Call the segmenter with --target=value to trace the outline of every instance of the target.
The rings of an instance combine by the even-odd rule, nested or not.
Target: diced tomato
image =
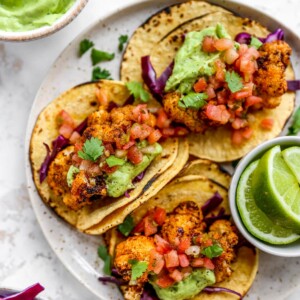
[[[70,115],[69,113],[64,110],[63,110],[59,113],[58,117],[62,124],[66,124],[73,128],[75,127],[75,124],[73,119]]]
[[[212,85],[210,84],[209,84],[206,90],[206,95],[207,93],[208,97],[209,100],[215,98],[216,96],[215,90],[214,89]]]
[[[247,128],[244,128],[242,132],[242,136],[246,139],[250,139],[253,133],[253,129],[249,127],[245,127]]]
[[[205,52],[216,52],[215,43],[215,38],[211,36],[205,36],[202,43],[202,50]]]
[[[179,265],[179,260],[178,255],[176,250],[172,250],[166,254],[164,254],[164,257],[166,265],[167,268],[178,267]]]
[[[162,270],[165,264],[164,258],[162,254],[159,253],[153,249],[152,249],[150,253],[150,259],[149,263],[148,268],[149,271],[153,271],[155,274],[159,274]]]
[[[72,157],[72,162],[73,162],[78,166],[81,164],[82,160],[78,155],[77,153],[74,153]]]
[[[131,163],[132,162],[134,164],[138,164],[143,160],[143,156],[142,152],[138,149],[136,145],[132,145],[134,146],[131,146],[128,150],[127,156]]]
[[[134,145],[135,145],[135,141],[130,141],[124,145],[121,146],[122,151],[123,150],[127,150]],[[118,145],[117,146],[118,148]],[[128,155],[128,152],[127,153]]]
[[[207,239],[207,240],[203,242],[203,246],[206,247],[212,246],[213,244],[213,243],[212,239]]]
[[[156,233],[157,231],[157,225],[155,224],[154,223],[153,219],[149,216],[148,216],[144,218],[144,230],[145,236],[150,236]]]
[[[190,262],[192,263],[190,263],[192,267],[203,267],[204,265],[204,258],[195,258]]]
[[[236,145],[240,145],[243,141],[242,130],[233,130],[232,133],[231,139],[233,144]]]
[[[253,59],[257,60],[256,59],[260,57],[259,51],[255,48],[251,46],[252,47],[249,47],[245,55],[250,58]]]
[[[217,93],[217,100],[218,104],[226,104],[227,102],[228,97],[228,93],[227,93],[226,89],[224,89],[218,92]]]
[[[105,143],[104,146],[105,150],[109,152],[109,155],[108,156],[115,153],[114,149],[111,143]]]
[[[168,128],[164,128],[161,130],[163,137],[167,137],[174,136],[175,134],[175,128],[170,127]]]
[[[94,164],[87,170],[89,171],[87,171],[89,175],[93,176],[97,176],[101,174],[101,170],[98,164]]]
[[[136,123],[131,127],[130,132],[130,136],[132,140],[138,139],[143,140],[147,138],[153,130],[153,128],[145,124],[139,125],[141,124]]]
[[[159,277],[156,282],[157,285],[162,288],[167,288],[174,284],[174,280],[167,275],[165,275],[160,277]]]
[[[63,123],[59,129],[59,134],[63,136],[67,139],[69,139],[71,136],[73,132],[73,127],[67,124]]]
[[[248,125],[248,121],[246,119],[236,118],[235,118],[231,125],[232,125],[232,126],[234,129],[238,129],[246,127]]]
[[[223,82],[222,82],[218,80],[217,80],[215,76],[210,76],[209,79],[209,85],[213,87],[214,89],[215,90],[221,87],[222,87]]]
[[[273,128],[274,123],[274,119],[270,118],[267,118],[263,119],[260,123],[260,125],[263,129],[270,130]]]
[[[153,214],[153,218],[156,223],[161,226],[165,222],[166,218],[166,213],[165,209],[164,209],[160,207],[156,207]]]
[[[100,105],[101,106],[108,107],[109,103],[108,97],[105,91],[101,88],[96,90],[96,96],[98,101]]]
[[[178,137],[185,136],[189,133],[188,129],[184,127],[177,126],[176,128],[175,126],[175,133],[174,135]]]
[[[79,133],[76,131],[74,131],[71,136],[70,139],[70,143],[73,144],[75,144],[78,140],[79,142],[80,137],[81,137]]]
[[[206,107],[205,115],[211,120],[219,122],[221,124],[225,124],[229,121],[230,115],[230,114],[227,110],[225,105],[216,105],[208,104]]]
[[[92,166],[93,164],[93,162],[89,160],[82,160],[81,164],[80,165],[80,170],[88,171]]]
[[[181,269],[182,275],[183,273],[183,278],[185,278],[189,276],[193,271],[193,268],[189,266],[187,267],[185,267]]]
[[[181,267],[185,267],[189,266],[189,260],[186,254],[180,254],[178,255],[179,261],[179,263]]]
[[[241,56],[246,53],[248,49],[248,45],[246,44],[241,44],[238,50],[238,54]]]
[[[147,104],[140,104],[133,108],[132,113],[132,119],[137,122],[140,123],[142,123],[146,121],[149,117],[149,113],[147,108]]]
[[[222,39],[216,39],[214,43],[215,48],[219,51],[222,51],[227,50],[233,47],[234,45],[233,41],[230,39],[224,38],[220,38]]]
[[[148,139],[149,144],[153,144],[160,140],[160,139],[162,136],[162,134],[159,129],[155,129],[157,130],[154,130],[149,134]]]
[[[164,254],[165,254],[171,251],[172,249],[172,247],[168,242],[158,235],[156,235],[155,234],[154,239],[156,245],[156,249],[159,253]]]
[[[176,268],[173,272],[169,273],[169,277],[173,279],[175,282],[179,282],[182,281],[183,277],[183,274],[177,269]]]
[[[187,250],[191,245],[191,242],[189,238],[182,238],[180,241],[180,242],[177,248],[178,253],[184,253],[186,249]]]
[[[236,48],[231,48],[227,50],[224,53],[223,58],[224,62],[230,65],[232,64],[238,59],[239,55],[235,49]]]
[[[247,98],[245,102],[245,107],[248,108],[255,105],[260,104],[261,104],[263,100],[262,99],[261,97],[254,96],[251,96],[247,97]]]
[[[133,234],[137,233],[141,233],[143,232],[145,227],[144,223],[144,219],[142,219],[134,228],[132,232],[133,232]]]
[[[248,87],[246,87],[241,90],[234,93],[232,93],[231,98],[232,99],[238,100],[246,98],[252,96],[252,89]]]
[[[168,128],[170,126],[171,122],[163,108],[161,108],[158,113],[157,119],[156,122],[157,127],[161,128],[159,129]]]
[[[194,84],[193,88],[196,93],[199,93],[205,91],[205,90],[207,87],[207,83],[204,77],[202,77]]]
[[[210,259],[206,257],[204,257],[204,264],[203,266],[208,269],[213,270],[215,269],[215,267],[211,259]]]
[[[118,166],[109,167],[107,164],[104,164],[101,168],[103,171],[109,174],[114,173],[118,168]]]
[[[217,81],[221,82],[225,81],[225,65],[222,61],[218,59],[219,60],[216,60],[214,64],[216,68],[216,70],[215,77]]]
[[[82,150],[83,146],[83,142],[81,141],[77,141],[75,145],[74,144],[74,148],[75,152],[77,152],[81,150]]]

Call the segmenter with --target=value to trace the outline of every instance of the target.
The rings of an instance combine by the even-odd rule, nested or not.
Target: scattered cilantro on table
[[[202,254],[211,259],[215,257],[216,257],[220,256],[223,252],[223,248],[216,244],[205,248],[201,251],[201,255]]]
[[[287,135],[297,135],[299,133],[300,129],[300,107],[298,107],[298,108],[294,114],[293,116],[293,120],[291,125],[288,129],[288,131]]]
[[[205,101],[208,97],[209,96],[205,93],[200,93],[190,92],[190,93],[180,98],[179,103],[178,101],[178,106],[182,108],[191,108],[197,110],[204,106],[206,103],[206,101]]]
[[[251,46],[252,46],[257,49],[261,47],[263,44],[260,40],[255,37],[251,37],[250,47]]]
[[[125,236],[127,237],[135,226],[134,223],[132,216],[128,215],[125,219],[123,223],[118,226],[118,230]]]
[[[149,100],[150,96],[148,92],[144,89],[141,83],[133,81],[134,82],[130,82],[126,83],[126,87],[127,87],[131,95],[132,94],[134,96],[135,100],[141,100],[142,102],[146,102]]]
[[[236,92],[242,89],[243,87],[242,79],[239,74],[233,71],[232,72],[228,71],[227,71],[225,75],[225,80],[227,83],[229,88],[232,93]]]
[[[132,265],[131,281],[135,281],[137,279],[142,276],[147,269],[148,267],[148,263],[144,261],[132,260],[127,261]]]
[[[102,145],[102,141],[97,138],[93,137],[89,140],[86,140],[83,146],[83,151],[79,151],[78,154],[79,157],[85,160],[95,161],[102,155],[104,150],[104,146]]]
[[[99,67],[95,67],[92,72],[92,81],[96,81],[102,79],[107,79],[111,80],[112,78],[111,79],[111,74],[107,69],[103,69]]]
[[[118,38],[118,42],[119,40],[118,48],[120,52],[123,51],[124,44],[127,43],[128,39],[128,35],[122,35]]]
[[[106,159],[106,163],[107,163],[109,167],[120,166],[122,166],[125,162],[125,160],[115,157],[117,156],[112,155],[110,156]]]
[[[79,55],[80,57],[85,53],[91,48],[94,46],[94,43],[91,41],[87,39],[85,39],[81,41],[79,47]]]
[[[108,61],[112,60],[115,56],[115,54],[114,53],[110,53],[93,48],[91,53],[91,57],[92,63],[93,66],[103,61]]]
[[[98,247],[98,255],[104,262],[104,266],[103,270],[106,275],[111,275],[111,256],[109,255],[107,250],[105,246],[102,245]]]

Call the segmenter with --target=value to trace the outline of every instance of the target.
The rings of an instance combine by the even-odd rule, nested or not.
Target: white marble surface
[[[94,300],[98,299],[87,290],[69,273],[51,250],[43,235],[35,218],[27,193],[24,166],[24,140],[27,121],[32,103],[39,86],[52,63],[66,45],[80,32],[87,26],[108,12],[116,9],[130,0],[90,0],[88,5],[75,21],[65,28],[52,36],[37,41],[22,43],[6,43],[0,42],[0,127],[2,131],[0,135],[0,269],[0,286],[21,288],[36,282],[42,283],[46,288],[42,295],[45,299],[72,300]],[[247,4],[265,12],[277,18],[296,32],[300,33],[300,0],[265,0],[239,0],[238,2]],[[294,292],[287,300],[300,300],[300,290]],[[264,294],[259,298],[264,300]],[[300,275],[298,279],[300,287]],[[279,295],[278,300],[282,299]]]

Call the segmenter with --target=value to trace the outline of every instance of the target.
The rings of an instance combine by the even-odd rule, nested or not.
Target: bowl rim
[[[50,26],[43,26],[39,28],[33,30],[21,32],[3,31],[0,30],[0,41],[8,41],[17,42],[28,41],[38,39],[49,35],[61,29],[70,23],[81,11],[85,7],[89,0],[76,0],[66,13],[58,19]]]
[[[242,158],[236,167],[232,178],[229,190],[229,204],[233,220],[239,231],[248,241],[256,247],[265,252],[274,255],[284,257],[300,257],[300,246],[298,251],[287,251],[294,243],[289,244],[285,245],[275,245],[269,244],[255,237],[250,233],[248,231],[244,225],[239,214],[238,209],[236,203],[236,192],[238,183],[241,176],[247,166],[252,162],[259,157],[269,149],[277,145],[293,146],[297,145],[300,146],[300,136],[282,136],[264,142],[253,149],[245,156]]]

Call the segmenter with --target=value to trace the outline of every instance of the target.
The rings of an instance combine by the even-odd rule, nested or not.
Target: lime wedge
[[[299,184],[300,182],[300,147],[293,146],[295,147],[286,148],[283,152],[282,150],[282,155],[284,159],[284,160],[289,167],[292,172],[297,179]]]
[[[251,234],[261,240],[267,242],[271,244],[288,244],[293,242],[300,238],[300,236],[294,233],[293,233],[291,229],[287,229],[277,225],[268,218],[265,213],[260,210],[257,206],[253,197],[252,189],[252,185],[253,173],[257,166],[259,161],[254,161],[256,162],[251,163],[243,173],[238,183],[236,199],[238,210],[244,225]]]
[[[282,157],[281,153],[280,146],[275,146],[264,154],[260,160],[257,167],[254,172],[252,181],[253,195],[257,205],[274,223],[283,227],[292,229],[295,232],[300,233],[300,212],[298,208],[300,206],[299,187],[298,181]]]

